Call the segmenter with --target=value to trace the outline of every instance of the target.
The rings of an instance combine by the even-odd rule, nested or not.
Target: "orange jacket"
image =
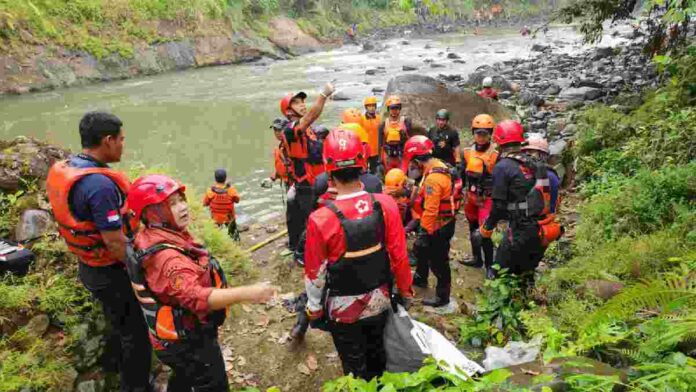
[[[440,228],[450,222],[454,218],[450,212],[442,210],[446,208],[450,211],[453,207],[450,202],[453,188],[451,177],[445,173],[433,172],[433,169],[438,168],[447,169],[447,165],[436,158],[432,158],[426,165],[426,169],[423,178],[422,183],[419,189],[418,199],[415,205],[418,206],[422,205],[422,211],[420,214],[420,224],[429,234],[433,234]]]
[[[292,171],[292,163],[289,158],[284,147],[281,144],[281,146],[274,148],[274,173],[272,177],[274,180],[279,179],[283,182],[288,183],[289,178]]]
[[[233,205],[240,201],[239,195],[234,187],[227,184],[216,184],[208,189],[204,197],[203,202],[204,205],[209,207],[213,220],[218,224],[226,224],[235,219],[235,206]]]
[[[67,161],[61,161],[54,164],[49,171],[46,186],[48,197],[55,218],[58,224],[59,233],[65,240],[70,251],[76,255],[80,261],[88,265],[97,267],[110,265],[121,262],[108,251],[99,231],[94,223],[89,221],[78,221],[71,211],[69,203],[69,196],[72,188],[78,180],[89,174],[102,174],[111,179],[116,185],[125,198],[131,184],[126,175],[109,168],[77,168],[69,166]],[[119,212],[124,223],[123,229],[126,234],[129,228],[136,229],[137,223],[130,212],[125,201]]]
[[[370,148],[370,155],[371,157],[379,155],[379,130],[380,124],[382,119],[380,114],[376,114],[374,118],[368,118],[364,113],[361,121],[361,125],[368,134],[368,144]]]

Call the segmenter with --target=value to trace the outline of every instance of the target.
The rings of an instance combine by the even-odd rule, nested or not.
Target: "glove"
[[[482,225],[479,229],[478,231],[481,237],[484,238],[491,238],[492,235],[494,231],[494,229],[490,230],[485,229],[485,225]]]
[[[335,88],[332,83],[328,82],[330,83],[326,83],[321,92],[321,95],[327,98],[332,95],[335,91]]]
[[[270,178],[266,178],[262,180],[260,186],[267,189],[272,188],[274,180]]]
[[[428,247],[429,243],[429,236],[427,232],[421,227],[419,227],[416,239],[414,243],[414,247],[424,248]]]

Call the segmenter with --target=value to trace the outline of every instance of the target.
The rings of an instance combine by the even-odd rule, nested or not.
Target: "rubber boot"
[[[293,340],[303,340],[309,325],[309,320],[307,314],[303,311],[297,312],[297,320],[295,324],[291,330],[290,335]]]
[[[412,286],[418,287],[420,288],[427,289],[428,287],[428,283],[427,278],[424,278],[417,274],[419,273],[414,273],[413,275]]]
[[[424,306],[435,307],[440,307],[445,306],[449,304],[449,297],[443,298],[440,297],[436,295],[435,297],[429,298],[423,300],[423,304]]]

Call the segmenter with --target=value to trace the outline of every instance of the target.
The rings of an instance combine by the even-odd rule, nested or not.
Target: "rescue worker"
[[[482,90],[476,93],[483,98],[487,98],[498,101],[497,91],[493,87],[493,79],[490,77],[485,77],[482,82]]]
[[[413,252],[417,262],[413,285],[427,289],[429,270],[432,270],[437,279],[436,292],[435,297],[424,299],[424,306],[441,307],[449,304],[451,287],[451,275],[449,260],[450,241],[454,234],[456,211],[458,207],[457,195],[461,192],[461,181],[453,177],[452,169],[439,159],[433,157],[433,142],[425,136],[414,136],[409,139],[405,146],[405,160],[410,163],[409,177],[413,179],[421,178],[418,194],[414,204],[414,208],[420,217],[420,223],[414,245]]]
[[[524,140],[522,124],[512,120],[506,120],[497,124],[494,130],[493,140],[499,147],[500,156],[493,170],[492,177],[492,191],[493,207],[486,221],[475,234],[485,238],[490,238],[499,221],[505,219],[510,223],[495,254],[495,263],[515,274],[521,274],[535,270],[543,252],[538,232],[539,228],[537,221],[549,211],[550,198],[546,165],[536,163],[527,155],[521,153],[521,147]]]
[[[105,356],[112,363],[104,365],[106,371],[117,370],[120,374],[120,391],[150,391],[149,376],[151,358],[151,346],[148,340],[146,325],[138,309],[138,301],[134,295],[123,263],[126,253],[127,238],[136,223],[130,218],[125,200],[130,187],[129,181],[125,174],[112,169],[107,164],[121,161],[125,138],[122,121],[113,114],[101,112],[91,112],[84,115],[79,124],[82,152],[52,166],[48,174],[46,186],[48,198],[61,235],[67,243],[69,249],[79,260],[79,278],[96,300],[102,305],[109,333]]]
[[[427,136],[434,143],[433,156],[452,166],[456,166],[459,162],[461,157],[460,152],[460,144],[459,131],[451,127],[449,123],[450,119],[450,112],[446,109],[441,109],[435,114],[436,124],[428,130]]]
[[[413,127],[412,122],[408,117],[401,116],[402,103],[400,97],[393,95],[387,98],[385,105],[388,109],[389,116],[380,125],[378,134],[379,136],[379,147],[382,154],[382,158],[385,171],[400,167],[403,155],[403,150],[405,142],[411,136]]]
[[[382,121],[381,115],[377,113],[377,97],[373,96],[370,96],[364,99],[363,104],[365,111],[361,118],[361,125],[368,135],[368,143],[370,147],[370,154],[368,158],[368,164],[370,173],[375,174],[379,176],[380,172],[380,149],[379,145],[380,135],[380,125]]]
[[[288,246],[293,252],[296,248],[301,234],[305,230],[307,217],[311,211],[313,202],[312,187],[314,180],[313,175],[323,168],[323,163],[309,162],[309,154],[310,144],[316,147],[318,140],[316,134],[312,131],[311,126],[319,117],[328,98],[334,91],[334,86],[328,82],[309,111],[304,103],[307,96],[304,92],[292,93],[286,95],[280,102],[280,111],[289,121],[283,131],[283,141],[292,164],[292,186],[288,192],[287,202],[288,206]],[[317,148],[312,148],[315,152]]]
[[[564,230],[562,226],[556,221],[557,210],[560,203],[559,191],[560,185],[560,181],[557,173],[552,167],[547,165],[547,173],[549,181],[550,193],[550,198],[549,213],[542,217],[538,222],[540,227],[539,232],[542,248],[546,249],[551,242],[557,240],[563,234]],[[521,150],[537,160],[546,164],[549,156],[549,148],[547,140],[542,136],[538,134],[530,134],[527,139]]]
[[[491,238],[481,238],[475,235],[479,227],[484,223],[491,211],[493,202],[491,197],[492,189],[492,172],[499,155],[490,141],[495,125],[493,118],[487,114],[478,114],[472,121],[472,132],[474,139],[474,143],[463,151],[463,176],[466,180],[466,186],[467,190],[464,210],[466,218],[469,224],[469,229],[472,253],[472,258],[464,262],[465,265],[476,267],[485,267],[487,275],[492,279],[493,272],[492,268],[494,246]]]
[[[283,142],[283,129],[287,126],[288,120],[280,118],[276,118],[270,127],[274,131],[274,135],[279,144],[273,149],[274,161],[274,171],[270,179],[273,182],[280,180],[286,190],[290,186],[290,181],[292,166],[286,147]]]
[[[359,178],[368,161],[360,141],[352,132],[338,129],[331,132],[325,143],[324,156],[326,168],[337,192],[336,198],[310,215],[307,230],[305,280],[308,297],[307,312],[313,326],[329,329],[342,363],[344,374],[352,374],[367,380],[380,376],[386,368],[383,332],[391,302],[391,287],[394,280],[400,297],[407,300],[413,296],[411,285],[411,272],[408,264],[405,235],[396,204],[386,195],[365,193]]]
[[[411,190],[408,181],[408,179],[404,171],[398,168],[393,168],[385,176],[385,184],[383,193],[384,193],[392,197],[397,204],[402,218],[402,222],[405,226],[410,220],[410,198]]]
[[[227,178],[227,172],[223,169],[216,169],[214,174],[215,184],[208,189],[203,199],[203,205],[209,208],[212,218],[219,227],[226,227],[229,236],[234,240],[240,242],[240,237],[236,222],[235,204],[239,203],[240,199],[235,187],[226,182]]]
[[[229,388],[225,366],[218,341],[218,328],[225,320],[227,309],[232,304],[244,302],[268,302],[276,293],[279,288],[264,284],[259,284],[232,288],[227,286],[225,275],[219,263],[187,230],[190,218],[184,185],[164,175],[148,175],[135,180],[128,196],[128,203],[135,215],[145,225],[134,238],[135,252],[129,256],[129,272],[141,304],[149,330],[150,338],[158,358],[173,370],[168,385],[168,391],[190,391],[227,392]]]

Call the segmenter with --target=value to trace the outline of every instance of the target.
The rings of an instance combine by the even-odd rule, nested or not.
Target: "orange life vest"
[[[47,193],[60,234],[65,240],[69,250],[73,253],[85,264],[98,267],[111,265],[120,262],[108,250],[99,231],[94,223],[90,221],[79,221],[73,214],[70,208],[69,197],[72,188],[79,180],[88,175],[95,174],[105,175],[115,183],[122,195],[123,204],[119,211],[123,224],[124,233],[130,236],[131,230],[137,228],[137,222],[127,206],[126,196],[130,186],[130,182],[125,174],[106,167],[82,168],[71,167],[66,160],[57,162],[49,170],[46,186]]]
[[[185,340],[191,328],[186,328],[185,318],[192,320],[199,320],[188,310],[179,306],[166,305],[160,302],[154,294],[148,289],[143,276],[143,262],[146,258],[166,249],[173,249],[195,261],[200,257],[187,250],[177,246],[165,243],[159,243],[148,248],[136,251],[129,246],[127,252],[128,258],[127,263],[129,276],[136,292],[136,297],[140,299],[140,304],[149,332],[153,338],[167,342]],[[212,284],[214,288],[227,288],[228,286],[225,274],[219,262],[209,254],[208,265]],[[229,311],[229,307],[224,310],[216,311],[211,313],[208,318],[216,327],[222,325]],[[155,303],[145,303],[142,299],[152,299]],[[136,290],[137,286],[146,288],[143,290]]]
[[[477,151],[474,146],[464,149],[463,154],[463,158],[466,163],[465,174],[468,181],[468,186],[467,191],[476,195],[489,197],[492,190],[492,172],[498,158],[498,152],[491,146],[485,151]]]
[[[398,121],[392,121],[390,117],[385,120],[384,131],[384,142],[388,145],[399,144],[408,137],[408,132],[405,120],[405,117],[402,116]]]
[[[418,216],[422,216],[424,209],[426,188],[423,184],[427,176],[431,174],[443,174],[448,176],[451,184],[449,195],[444,195],[440,201],[439,205],[438,216],[441,221],[448,221],[452,218],[454,218],[462,203],[462,194],[463,182],[455,172],[453,168],[443,163],[446,167],[434,167],[424,174],[422,183],[419,188],[417,197],[414,203],[414,211]]]
[[[306,182],[310,185],[314,184],[315,174],[323,172],[323,162],[320,162],[322,157],[314,157],[315,162],[309,162],[310,154],[310,144],[312,144],[312,150],[321,152],[320,143],[315,133],[311,128],[307,128],[304,132],[300,133],[294,130],[296,123],[290,123],[287,127],[292,127],[295,141],[289,142],[285,136],[283,136],[283,145],[288,153],[288,157],[292,160],[293,168],[290,172],[294,183],[299,184]],[[300,175],[297,170],[301,167],[304,171],[304,175]]]
[[[209,208],[212,216],[216,223],[220,224],[224,224],[228,223],[235,218],[235,201],[229,193],[230,186],[226,185],[223,189],[215,186],[211,187],[208,191],[208,196],[210,200]]]
[[[364,113],[361,121],[361,125],[368,135],[368,144],[370,148],[370,156],[373,157],[379,155],[379,126],[381,122],[381,115],[376,114],[374,118],[368,118]]]
[[[284,147],[280,146],[274,149],[274,162],[275,176],[283,182],[288,183],[291,173],[291,169],[292,165],[287,155],[284,151]]]

